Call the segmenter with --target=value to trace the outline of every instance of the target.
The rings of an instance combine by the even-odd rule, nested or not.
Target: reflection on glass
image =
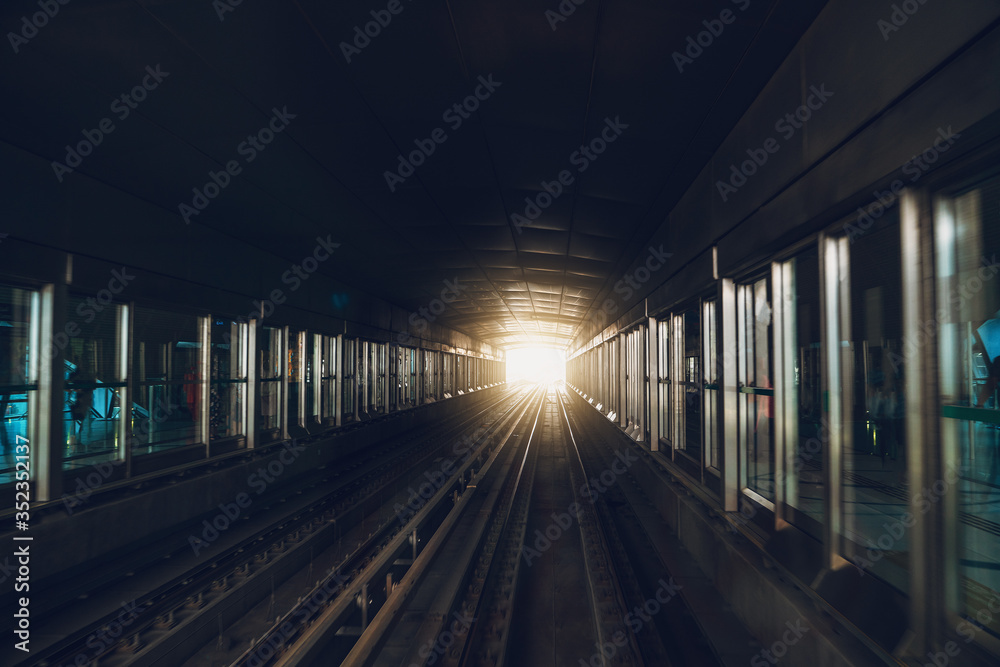
[[[343,338],[342,365],[344,378],[342,385],[342,401],[343,423],[347,423],[355,420],[357,407],[355,400],[357,385],[357,379],[358,345],[355,339]]]
[[[453,375],[453,363],[454,355],[444,352],[442,353],[444,374],[443,383],[443,392],[454,396],[454,390],[452,381]]]
[[[76,325],[77,335],[71,336],[65,350],[65,385],[63,403],[63,419],[65,438],[64,467],[71,468],[102,460],[120,457],[119,443],[120,397],[119,391],[125,386],[121,373],[119,352],[122,335],[121,306],[114,304],[103,305],[90,298],[70,296],[69,301],[70,316]],[[133,415],[144,408],[133,402],[132,411]]]
[[[321,387],[321,420],[335,419],[335,393],[336,389],[335,382],[336,370],[334,366],[336,351],[336,338],[327,336],[321,336],[321,357],[320,361]]]
[[[0,438],[3,459],[0,463],[0,482],[14,481],[16,444],[31,441],[34,435],[30,431],[29,411],[34,412],[37,392],[37,359],[34,358],[32,322],[37,326],[37,315],[32,316],[33,309],[37,314],[38,300],[37,294],[26,290],[0,285],[0,416],[3,420]]]
[[[909,526],[902,526],[903,515],[908,511],[903,383],[906,363],[902,348],[902,281],[901,246],[898,213],[895,208],[850,244],[850,345],[840,347],[845,356],[844,407],[847,423],[844,447],[844,530],[846,556],[856,562],[865,559],[864,567],[904,592],[908,587]],[[885,537],[885,533],[892,536],[891,544]],[[880,558],[870,559],[877,552]]]
[[[302,372],[304,425],[317,420],[318,416],[316,408],[316,388],[315,384],[317,369],[316,349],[319,341],[322,337],[315,334],[304,334]]]
[[[684,430],[682,441],[685,452],[700,463],[702,448],[702,403],[703,381],[701,363],[701,321],[699,309],[695,307],[683,312],[683,378],[680,383],[683,392]]]
[[[262,326],[258,335],[260,387],[260,397],[258,413],[258,424],[262,443],[277,438],[281,427],[281,386],[283,362],[282,355],[282,331],[278,328]]]
[[[667,442],[667,446],[672,446],[672,437],[671,433],[672,421],[672,413],[670,399],[670,365],[671,361],[670,350],[670,320],[668,316],[668,319],[658,322],[658,344],[659,348],[658,361],[659,372],[658,377],[659,404],[660,408],[659,423],[659,437]]]
[[[768,278],[762,278],[752,283],[739,286],[737,294],[738,336],[737,378],[740,388],[738,396],[739,434],[745,469],[745,486],[761,496],[773,502],[775,498],[774,468],[775,458],[773,421],[774,417],[773,373],[771,364],[772,316]]]
[[[211,440],[244,435],[244,420],[246,385],[246,344],[245,337],[246,325],[227,320],[213,321],[211,329],[211,378],[209,404],[209,431]]]
[[[431,351],[425,351],[422,353],[423,363],[423,390],[424,400],[438,400],[435,388],[436,384],[435,379],[437,374],[438,354]]]
[[[142,454],[199,442],[200,436],[202,378],[199,359],[200,345],[198,317],[139,307],[134,314],[134,349],[133,374],[136,379],[132,410],[133,447]]]
[[[417,401],[417,370],[419,361],[420,351],[413,349],[409,349],[409,354],[407,366],[409,370],[409,384],[408,403],[412,406],[416,405]]]
[[[800,527],[818,537],[824,516],[823,463],[828,435],[824,416],[825,406],[823,402],[821,369],[822,359],[820,321],[821,312],[819,258],[817,250],[814,246],[788,261],[791,272],[791,291],[787,296],[786,307],[792,320],[791,332],[792,338],[787,349],[794,357],[788,360],[794,370],[794,394],[797,398],[797,437],[790,443],[795,457],[789,464],[792,470],[788,476],[788,503],[818,523],[800,522]]]
[[[705,373],[704,384],[705,388],[704,401],[704,425],[706,456],[706,466],[713,469],[717,469],[721,466],[720,447],[720,440],[718,436],[718,400],[720,381],[717,375],[717,351],[716,300],[706,300],[703,305],[703,318],[704,365]]]
[[[304,333],[290,331],[287,355],[287,389],[288,393],[287,400],[287,418],[290,425],[301,425],[301,414],[300,397],[302,393],[302,385],[301,364]]]
[[[613,412],[618,416],[620,409],[620,393],[621,385],[619,371],[620,365],[619,344],[619,340],[616,336],[607,345],[610,362],[608,379],[609,395],[608,403],[605,407],[605,411],[609,414]]]
[[[958,486],[958,516],[950,519],[958,524],[959,591],[966,614],[974,615],[995,599],[1000,589],[1000,404],[997,384],[1000,377],[1000,238],[1000,178],[994,177],[977,187],[942,201],[937,211],[936,230],[940,347],[941,420],[946,452],[951,454],[943,484]],[[987,624],[991,632],[1000,635],[1000,616],[993,614]]]

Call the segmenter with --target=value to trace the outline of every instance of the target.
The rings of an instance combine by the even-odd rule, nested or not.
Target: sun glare
[[[519,348],[510,350],[506,353],[507,381],[525,380],[541,383],[552,383],[565,380],[565,351],[553,348]]]

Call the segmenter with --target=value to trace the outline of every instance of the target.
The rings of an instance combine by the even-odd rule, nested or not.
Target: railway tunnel
[[[1000,665],[1000,83],[1000,4],[986,0],[782,0],[318,2],[10,0],[1,7],[0,88],[0,448],[0,602],[6,622],[0,664],[62,666],[787,665]]]

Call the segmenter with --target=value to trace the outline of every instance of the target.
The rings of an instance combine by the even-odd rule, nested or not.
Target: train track
[[[357,640],[347,646],[330,639],[343,629],[347,608],[340,609],[336,622],[319,622],[310,628],[305,642],[289,648],[277,665],[390,665],[497,666],[505,664],[561,664],[670,665],[672,656],[694,656],[711,665],[714,659],[690,619],[683,627],[688,636],[679,638],[656,628],[653,619],[635,622],[652,599],[665,608],[675,594],[673,582],[646,543],[640,523],[618,509],[624,498],[590,484],[597,469],[619,470],[616,457],[595,444],[578,442],[579,427],[573,424],[561,389],[549,389],[518,417],[507,438],[492,454],[397,586],[386,587],[386,598]],[[542,626],[531,627],[535,607],[553,606]],[[550,568],[562,568],[572,573],[556,585]],[[671,619],[691,612],[678,600]],[[665,640],[696,645],[694,649],[663,646]],[[535,590],[537,582],[554,587],[553,595]],[[655,580],[670,579],[669,590],[657,590]],[[539,544],[537,535],[548,535],[548,543]],[[637,573],[631,565],[634,559],[641,560]],[[552,507],[563,507],[564,511],[547,514]],[[351,592],[364,591],[360,583]]]
[[[482,409],[471,409],[433,431],[434,444],[426,437],[415,437],[372,450],[334,475],[321,471],[310,487],[295,489],[261,509],[266,518],[274,516],[265,527],[255,531],[210,559],[167,579],[127,604],[127,618],[118,609],[81,625],[78,630],[33,656],[26,664],[49,665],[97,664],[113,666],[129,664],[179,664],[181,655],[191,651],[208,624],[220,637],[225,630],[216,626],[224,618],[236,621],[248,598],[267,595],[261,591],[307,561],[311,565],[315,551],[336,542],[352,554],[343,564],[365,558],[365,550],[373,547],[375,531],[364,524],[370,505],[381,505],[385,496],[400,496],[399,481],[437,455],[457,435],[483,423],[496,420],[522,401],[522,393],[511,391]],[[119,563],[117,579],[101,578],[101,586],[125,586],[144,569],[167,567],[189,555],[189,543],[182,539],[176,548],[159,549],[155,563],[146,555]],[[343,545],[347,527],[355,520],[359,523],[350,537],[357,537],[357,544]],[[488,429],[480,428],[478,435],[485,437]],[[254,514],[255,523],[263,518]]]
[[[656,587],[670,579],[630,505],[638,492],[623,493],[619,485],[633,485],[625,458],[589,437],[559,387],[507,393],[502,399],[435,432],[433,448],[422,437],[397,448],[388,462],[384,449],[341,473],[333,490],[289,494],[272,503],[275,518],[207,561],[137,599],[127,631],[93,657],[93,663],[113,667],[127,664],[250,667],[305,665],[439,665],[461,667],[537,663],[629,665],[712,664],[714,658],[684,602]],[[74,665],[96,633],[114,622],[105,616],[35,659],[38,665]],[[473,425],[480,425],[460,457],[447,453],[445,443]],[[641,612],[659,597],[655,615]]]

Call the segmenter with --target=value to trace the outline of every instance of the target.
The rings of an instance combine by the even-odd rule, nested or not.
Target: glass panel
[[[247,380],[246,324],[227,320],[214,320],[211,329],[211,379],[209,405],[209,433],[212,440],[245,434],[244,422]]]
[[[0,286],[0,414],[3,420],[0,436],[3,458],[0,468],[0,482],[10,482],[15,480],[16,445],[28,442],[29,447],[35,436],[30,430],[29,414],[33,414],[36,407],[37,385],[37,360],[34,350],[37,345],[37,335],[31,327],[38,326],[38,297],[36,293],[12,287]]]
[[[702,453],[702,408],[703,392],[701,324],[700,310],[696,307],[688,310],[682,314],[684,331],[683,338],[683,361],[684,365],[682,382],[684,395],[684,431],[682,445],[685,452],[700,462]]]
[[[613,412],[617,414],[620,409],[620,390],[621,386],[620,377],[620,372],[619,339],[615,338],[609,342],[609,373],[608,377],[609,391],[609,403],[605,407],[607,412]]]
[[[417,401],[417,387],[418,379],[417,372],[420,353],[418,350],[410,350],[408,367],[410,375],[409,384],[409,405],[416,405]]]
[[[103,306],[93,298],[70,296],[69,301],[69,312],[78,334],[70,337],[65,352],[65,387],[63,408],[66,449],[64,456],[64,468],[79,467],[98,460],[121,458],[119,446],[120,392],[125,385],[121,380],[120,356],[122,333],[122,305]],[[176,410],[165,405],[161,413],[164,420]],[[133,403],[133,416],[141,408]]]
[[[260,387],[260,404],[258,410],[258,422],[261,441],[264,442],[276,438],[281,426],[281,384],[283,363],[282,354],[282,331],[278,328],[262,326],[258,335]]]
[[[444,363],[444,392],[454,396],[455,391],[453,385],[454,369],[454,362],[455,356],[450,353],[443,353]]]
[[[965,614],[972,615],[984,609],[1000,592],[1000,391],[1000,281],[997,254],[1000,250],[1000,178],[994,177],[977,187],[946,201],[939,209],[935,232],[938,249],[940,348],[942,423],[948,466],[942,490],[957,484],[958,496],[958,540],[959,592]],[[1000,617],[993,613],[984,624],[992,634],[1000,634]],[[940,495],[938,485],[931,492]]]
[[[379,381],[381,376],[381,363],[379,351],[379,345],[376,343],[366,343],[368,350],[367,385],[368,387],[368,401],[367,408],[369,413],[373,414],[379,411],[381,405],[382,391],[382,383]]]
[[[773,427],[774,409],[774,397],[765,392],[773,389],[771,360],[772,320],[768,278],[763,278],[751,284],[738,286],[738,382],[742,389],[738,396],[740,425],[739,434],[745,469],[745,486],[766,499],[775,501],[774,473],[775,456]],[[763,389],[765,393],[749,393],[745,389]]]
[[[901,246],[898,209],[893,209],[863,234],[853,239],[850,248],[850,344],[841,348],[849,374],[844,376],[844,386],[853,390],[844,393],[846,425],[844,449],[844,520],[845,552],[848,558],[869,557],[869,550],[882,555],[871,567],[872,572],[904,591],[908,589],[908,555],[909,533],[905,529],[887,545],[883,536],[894,526],[900,526],[903,515],[909,511],[906,475],[903,380],[906,363],[902,351],[902,281]]]
[[[318,378],[316,366],[317,362],[316,355],[317,342],[321,338],[315,334],[309,333],[304,335],[302,355],[303,411],[305,423],[315,422],[317,417],[316,400],[316,385]]]
[[[344,378],[342,384],[342,408],[343,412],[342,421],[346,423],[353,421],[356,417],[356,408],[355,399],[357,388],[357,359],[358,340],[343,338],[342,361]]]
[[[794,453],[794,464],[797,474],[789,474],[788,504],[822,524],[824,513],[823,462],[825,453],[824,406],[822,390],[821,312],[819,258],[817,247],[812,247],[788,262],[791,273],[791,294],[787,295],[787,306],[792,322],[790,329],[792,339],[787,348],[794,358],[787,360],[794,372],[793,392],[797,399],[798,412],[797,419],[797,435],[788,445]],[[818,537],[818,525],[799,525]]]
[[[720,378],[718,378],[716,332],[716,300],[708,300],[703,304],[704,316],[703,336],[705,361],[704,370],[705,377],[704,420],[706,455],[706,464],[708,468],[718,469],[721,461],[719,449],[720,445],[718,434],[718,415],[717,410]]]
[[[671,361],[670,350],[670,322],[669,318],[658,323],[659,337],[658,341],[659,353],[658,357],[659,375],[659,404],[660,408],[659,423],[659,437],[670,443],[672,439],[671,435],[672,413],[670,402],[670,374],[669,370]]]
[[[684,318],[682,314],[672,315],[671,336],[671,371],[672,375],[671,390],[671,404],[672,424],[671,439],[675,450],[680,451],[684,449],[686,386],[684,382],[686,375],[684,353]]]
[[[288,394],[287,403],[287,418],[290,425],[302,425],[302,406],[300,401],[303,393],[302,354],[303,355],[304,334],[300,332],[288,331],[289,341],[287,356],[287,372],[288,376],[287,387]]]
[[[201,399],[203,388],[200,359],[199,317],[137,306],[134,316],[134,351],[133,372],[135,383],[132,426],[135,446],[140,453],[150,453],[173,447],[197,443],[200,439]]]
[[[336,337],[321,336],[321,347],[320,369],[321,377],[321,416],[323,420],[335,418],[335,370],[334,366],[336,349]]]
[[[364,397],[361,407],[365,413],[373,411],[374,407],[374,353],[373,344],[368,342],[363,342],[363,365],[359,370],[359,376],[363,381],[361,392]]]
[[[425,399],[437,399],[435,381],[437,353],[432,351],[424,351],[422,355],[423,359],[423,369],[424,375],[423,380],[424,388],[423,390]]]

